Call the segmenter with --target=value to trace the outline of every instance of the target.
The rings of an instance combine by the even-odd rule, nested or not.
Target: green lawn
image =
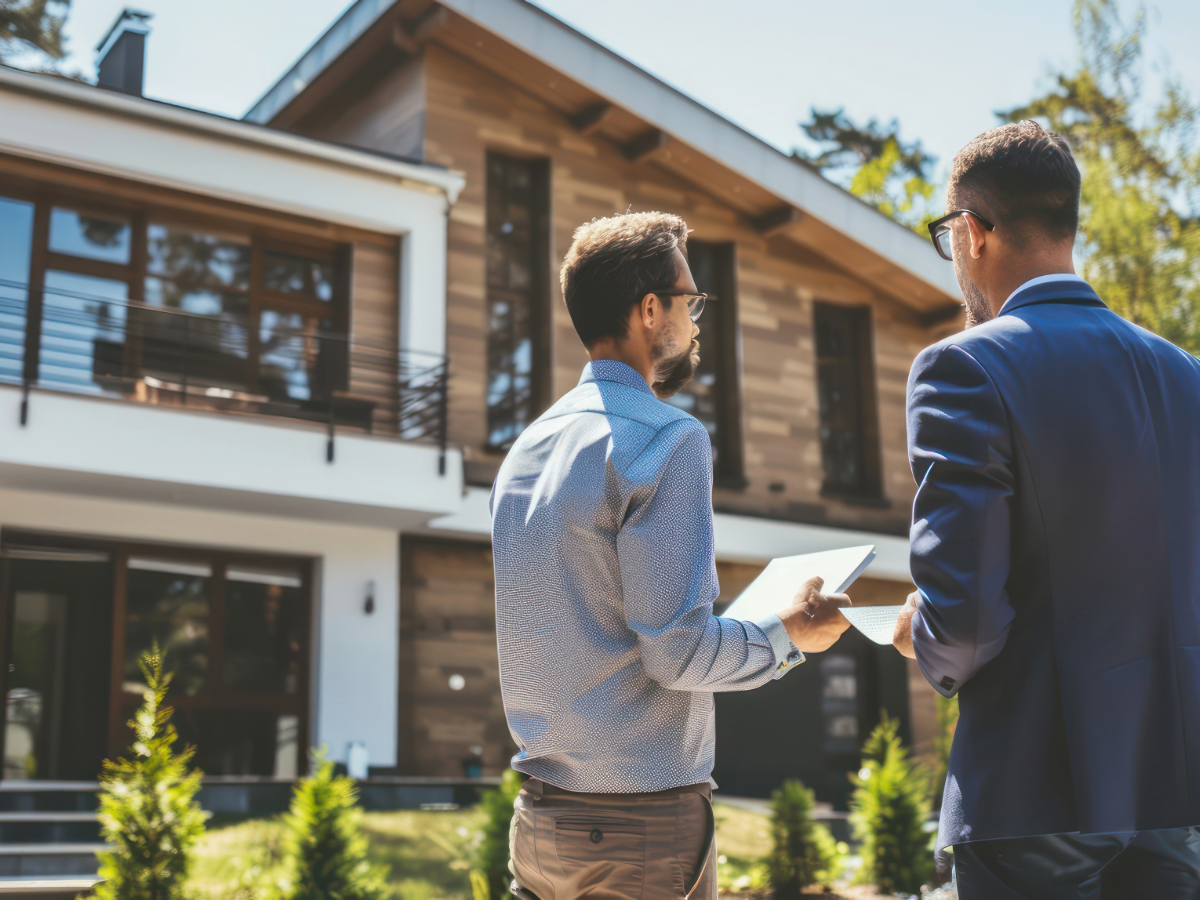
[[[392,898],[410,900],[470,900],[468,871],[481,820],[477,809],[454,811],[405,811],[365,814],[363,823],[369,839],[373,861],[387,867]],[[255,887],[271,881],[277,875],[281,826],[277,819],[255,819],[234,824],[210,826],[198,850],[191,886],[202,900],[250,900],[256,894]],[[715,807],[719,852],[724,860],[718,869],[721,889],[759,891],[766,885],[762,859],[770,845],[768,821],[763,815],[717,803]]]

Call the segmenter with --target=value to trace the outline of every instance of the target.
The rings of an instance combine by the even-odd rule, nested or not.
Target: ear
[[[987,232],[979,221],[972,215],[963,214],[962,218],[966,221],[968,230],[969,244],[969,250],[972,257],[976,259],[981,257],[987,236]]]
[[[661,301],[657,294],[647,293],[642,299],[637,309],[643,326],[649,330],[653,330],[659,323],[663,314],[663,309]]]

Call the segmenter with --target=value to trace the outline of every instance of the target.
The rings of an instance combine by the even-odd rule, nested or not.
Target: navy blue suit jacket
[[[913,511],[911,569],[921,596],[912,628],[917,659],[928,680],[945,696],[959,694],[960,717],[952,749],[938,843],[1060,832],[1130,831],[1200,824],[1200,360],[1111,312],[1084,281],[1073,279],[1025,286],[1010,298],[997,318],[932,345],[915,360],[908,385],[909,454],[918,489]]]

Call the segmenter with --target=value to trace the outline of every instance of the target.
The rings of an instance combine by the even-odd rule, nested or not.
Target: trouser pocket
[[[646,829],[644,821],[630,818],[573,813],[556,817],[554,825],[554,844],[557,857],[564,874],[572,886],[571,896],[586,895],[590,898],[627,898],[638,900],[642,897],[646,859]]]

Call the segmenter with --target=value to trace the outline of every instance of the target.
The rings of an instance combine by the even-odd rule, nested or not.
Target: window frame
[[[130,308],[158,309],[145,305],[145,281],[149,277],[148,228],[153,223],[245,236],[251,251],[251,268],[247,292],[247,393],[257,392],[261,379],[261,321],[263,311],[294,313],[332,321],[332,335],[349,337],[352,308],[353,245],[294,233],[278,229],[152,202],[137,201],[90,190],[63,188],[48,183],[0,176],[0,195],[34,204],[33,238],[30,262],[22,372],[27,383],[38,384],[46,271],[56,270],[125,282]],[[129,217],[131,226],[130,263],[120,264],[64,254],[49,250],[50,210],[60,206],[99,214]],[[333,295],[328,302],[269,290],[264,285],[263,259],[267,250],[303,255],[333,264]],[[349,380],[348,354],[340,351],[328,388],[331,392],[345,390]],[[129,368],[140,355],[140,350],[127,348],[124,363]]]
[[[178,711],[203,710],[260,712],[265,715],[295,715],[298,719],[297,775],[306,773],[312,712],[315,642],[314,559],[297,555],[112,539],[79,538],[57,533],[5,528],[0,531],[0,545],[29,544],[64,550],[102,551],[109,554],[113,565],[113,599],[107,742],[111,759],[126,754],[131,740],[126,724],[142,697],[123,691],[128,591],[128,562],[131,556],[157,556],[186,561],[204,562],[211,566],[208,627],[209,648],[203,689],[194,696],[172,693],[167,702]],[[228,690],[224,684],[224,630],[226,622],[226,572],[231,565],[296,567],[300,573],[302,650],[295,694],[273,692],[250,693]],[[0,686],[5,692],[14,610],[6,583],[0,582]],[[0,732],[0,756],[3,752],[3,736]],[[7,567],[0,558],[0,567],[7,575]]]
[[[816,299],[813,303],[813,347],[817,394],[818,436],[821,445],[822,477],[821,496],[857,505],[885,507],[890,505],[883,494],[881,438],[875,365],[873,309],[868,305],[852,305]],[[825,473],[827,447],[820,435],[823,424],[821,420],[821,386],[823,366],[841,363],[843,358],[822,357],[819,345],[820,319],[821,315],[838,315],[853,323],[854,365],[858,392],[858,449],[860,477],[856,488],[848,490],[840,485],[830,483]]]

